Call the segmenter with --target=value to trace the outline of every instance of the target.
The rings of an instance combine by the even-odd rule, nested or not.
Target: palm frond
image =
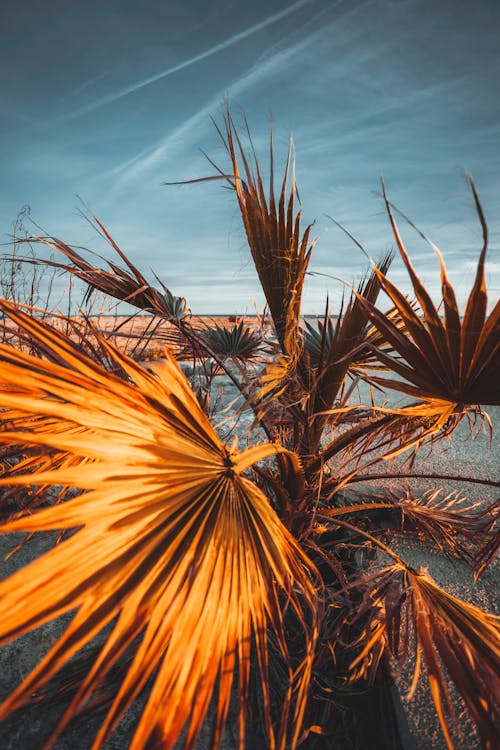
[[[328,302],[327,311],[323,317],[315,320],[313,324],[305,319],[302,333],[303,339],[304,351],[309,358],[311,365],[314,369],[321,369],[323,362],[333,356],[336,331],[335,318],[328,313]],[[381,368],[380,364],[377,364],[372,349],[374,347],[386,349],[391,349],[375,326],[365,322],[365,330],[364,343],[371,345],[367,347],[361,345],[352,352],[352,357],[349,358],[349,372],[353,374],[364,374],[364,367],[371,368]],[[404,322],[401,318],[397,309],[393,307],[385,313],[387,317],[396,319],[399,328],[404,328]]]
[[[500,711],[500,619],[442,590],[425,570],[416,571],[402,564],[397,563],[373,575],[365,600],[357,615],[371,614],[365,633],[365,647],[352,664],[359,669],[363,661],[369,669],[371,649],[380,650],[381,642],[398,659],[407,660],[410,644],[415,644],[416,652],[414,672],[410,693],[412,694],[421,675],[423,656],[431,694],[447,745],[450,750],[454,747],[452,736],[456,721],[449,686],[450,679],[455,686],[476,723],[484,747],[492,750],[497,746]]]
[[[200,335],[201,340],[206,343],[209,350],[217,355],[221,359],[232,358],[244,362],[248,362],[256,359],[262,352],[265,347],[265,342],[260,332],[247,326],[242,319],[231,327],[225,327],[215,323],[211,326],[201,330]]]
[[[225,178],[236,194],[252,257],[273,319],[277,338],[284,354],[296,361],[298,354],[298,329],[303,285],[314,242],[310,241],[311,224],[301,233],[301,211],[295,212],[296,187],[293,160],[292,145],[288,150],[279,197],[275,198],[274,175],[274,158],[272,136],[270,143],[270,177],[268,197],[265,191],[260,166],[255,153],[247,126],[250,143],[250,157],[246,153],[231,115],[228,111],[224,117],[225,134],[218,130],[231,160],[232,174],[228,176],[216,167],[220,176]]]
[[[346,500],[344,504],[322,510],[320,515],[326,519],[355,514],[358,523],[364,525],[364,519],[369,519],[369,525],[373,530],[374,524],[382,530],[390,530],[403,533],[405,540],[410,535],[416,535],[425,543],[431,544],[439,551],[452,557],[461,557],[471,564],[475,563],[483,548],[487,547],[494,535],[492,531],[496,518],[495,508],[487,510],[481,509],[482,502],[474,502],[456,492],[445,493],[440,489],[426,491],[417,497],[408,489],[401,494],[386,489],[382,492],[370,491],[370,497],[364,502]]]
[[[363,308],[359,301],[360,297],[370,300],[374,304],[381,288],[380,279],[375,270],[359,284],[357,295],[351,297],[345,310],[341,307],[335,325],[328,326],[329,318],[327,307],[322,328],[322,339],[320,345],[320,357],[316,373],[310,386],[310,397],[307,403],[308,415],[311,425],[305,436],[307,443],[306,451],[312,454],[316,451],[325,425],[328,420],[327,411],[331,409],[345,380],[346,376],[356,357],[364,347],[367,328],[367,319]],[[392,260],[392,254],[388,253],[375,268],[384,277]],[[303,357],[306,370],[310,370],[306,348]]]
[[[171,749],[184,729],[186,748],[193,748],[213,694],[217,694],[213,746],[217,745],[225,723],[236,672],[239,697],[240,741],[243,745],[251,652],[256,651],[270,747],[295,746],[299,737],[313,658],[317,608],[312,565],[279,520],[266,497],[243,473],[255,462],[286,450],[277,445],[263,444],[239,453],[226,447],[217,436],[174,359],[167,354],[161,371],[149,373],[104,340],[100,342],[125,378],[116,376],[55,338],[47,328],[3,300],[1,310],[54,353],[50,362],[0,344],[0,407],[3,411],[0,442],[63,452],[76,458],[74,465],[41,464],[36,470],[3,478],[2,486],[63,485],[85,491],[74,498],[3,524],[0,532],[78,529],[69,538],[0,584],[3,614],[0,626],[0,642],[4,643],[66,612],[77,610],[64,634],[0,708],[1,718],[22,705],[109,622],[113,626],[59,724],[56,735],[92,697],[107,674],[139,637],[139,643],[92,748],[99,748],[143,687],[152,680],[151,691],[130,747],[137,750],[154,742]],[[267,684],[268,626],[273,632],[284,662],[289,665],[282,715],[273,723]],[[286,643],[283,604],[295,617],[303,633],[303,656],[293,665]]]
[[[378,361],[374,350],[380,349],[388,353],[392,353],[392,347],[384,338],[380,331],[372,324],[368,324],[365,336],[365,345],[360,349],[359,353],[354,356],[350,369],[351,375],[358,375],[369,382],[371,372],[375,370],[387,369],[383,364]],[[385,312],[386,317],[393,322],[400,331],[404,333],[405,325],[404,320],[401,316],[399,310],[393,306]]]
[[[376,353],[379,361],[400,376],[401,380],[372,376],[373,381],[420,399],[422,412],[429,408],[437,418],[436,429],[440,429],[453,415],[462,415],[470,409],[477,409],[477,405],[500,404],[497,380],[500,363],[500,302],[496,304],[489,316],[486,316],[487,300],[485,281],[485,262],[487,246],[487,232],[483,213],[472,181],[471,187],[483,231],[484,242],[479,259],[474,284],[469,296],[463,319],[461,320],[454,291],[448,279],[443,259],[438,249],[432,244],[440,263],[444,318],[442,318],[412,266],[402,240],[388,199],[384,191],[386,206],[399,250],[412,282],[415,295],[422,311],[421,315],[414,310],[400,291],[385,275],[374,269],[384,291],[388,294],[404,321],[405,329],[404,334],[371,302],[359,295],[358,299],[365,313],[392,347],[397,356],[393,356],[377,348]]]
[[[97,217],[91,217],[100,234],[105,238],[125,266],[125,268],[110,260],[104,260],[107,267],[98,267],[85,258],[72,247],[56,237],[37,236],[29,238],[26,242],[42,244],[63,255],[69,260],[69,264],[47,259],[42,261],[25,258],[25,262],[42,264],[66,271],[80,279],[90,286],[87,295],[96,289],[105,294],[143,310],[157,315],[163,319],[178,323],[189,317],[190,311],[184,298],[175,297],[158,278],[161,290],[152,286],[143,275],[126,256]],[[93,253],[98,259],[103,260],[98,254]]]

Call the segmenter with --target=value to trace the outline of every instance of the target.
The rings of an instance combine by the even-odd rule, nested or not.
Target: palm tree
[[[424,570],[415,570],[391,542],[395,535],[413,536],[452,557],[462,557],[481,574],[495,554],[499,537],[494,527],[496,508],[482,509],[454,495],[385,491],[374,481],[369,495],[356,492],[360,480],[369,481],[371,468],[391,456],[408,454],[449,434],[466,412],[485,414],[480,406],[499,403],[493,377],[498,370],[499,306],[487,317],[484,270],[487,242],[486,226],[475,188],[471,185],[484,236],[476,279],[462,320],[440,255],[444,320],[411,266],[385,192],[384,199],[400,253],[412,280],[416,302],[409,301],[387,277],[391,258],[385,256],[351,295],[334,326],[327,312],[316,332],[301,325],[300,299],[311,254],[310,225],[301,233],[289,150],[279,197],[275,197],[272,141],[268,195],[252,145],[248,155],[228,111],[220,134],[229,153],[230,171],[216,167],[217,175],[235,192],[252,255],[272,316],[276,345],[267,348],[239,323],[229,333],[200,331],[192,322],[185,302],[146,280],[97,221],[120,260],[100,269],[56,237],[33,238],[65,255],[66,261],[49,261],[97,289],[171,322],[199,361],[209,356],[232,378],[268,439],[242,451],[221,441],[171,353],[153,373],[124,354],[106,336],[93,331],[96,346],[91,350],[5,299],[0,310],[35,349],[0,344],[0,398],[3,471],[0,482],[7,492],[1,532],[61,530],[63,540],[43,556],[0,583],[2,644],[64,613],[75,612],[63,635],[0,707],[0,717],[52,696],[50,686],[60,674],[58,691],[69,695],[65,711],[46,748],[51,747],[71,720],[101,703],[107,711],[92,746],[99,749],[137,696],[147,696],[130,748],[172,748],[181,736],[186,748],[193,748],[209,713],[213,716],[212,747],[218,748],[232,700],[236,706],[239,748],[244,748],[249,714],[260,717],[263,744],[271,748],[372,746],[403,747],[396,726],[390,664],[414,656],[413,687],[426,677],[446,743],[453,748],[454,725],[450,681],[462,697],[486,747],[494,748],[499,704],[500,635],[497,618],[443,591]],[[402,392],[414,400],[399,410],[349,403],[357,378]],[[74,677],[65,675],[65,665],[106,628],[96,650],[84,654]],[[386,314],[375,305],[382,289],[394,305]],[[19,501],[28,488],[33,503]],[[239,360],[236,374],[227,362]]]

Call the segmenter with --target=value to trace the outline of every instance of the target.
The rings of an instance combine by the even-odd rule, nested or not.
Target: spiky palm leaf
[[[200,335],[201,340],[206,343],[208,349],[222,359],[231,358],[236,359],[242,362],[248,362],[256,359],[262,352],[265,346],[263,339],[259,332],[246,325],[242,319],[231,327],[225,327],[215,323],[211,326],[201,330]]]
[[[75,465],[40,466],[38,471],[4,478],[1,485],[65,485],[88,491],[66,502],[3,524],[0,532],[78,529],[71,537],[0,584],[1,604],[0,643],[10,640],[66,612],[77,610],[67,629],[45,657],[1,706],[0,717],[22,705],[109,622],[114,624],[59,725],[59,731],[89,699],[126,650],[140,637],[132,661],[92,747],[98,749],[146,683],[154,682],[132,742],[132,750],[147,747],[172,748],[181,731],[186,728],[185,747],[192,748],[205,717],[213,692],[217,691],[213,744],[217,746],[226,718],[236,670],[239,696],[240,747],[244,737],[251,650],[256,648],[270,747],[295,746],[301,727],[314,646],[316,602],[311,565],[277,517],[265,496],[243,473],[255,462],[284,450],[266,443],[239,453],[222,445],[174,359],[167,355],[160,376],[149,373],[102,339],[102,345],[125,378],[113,375],[64,342],[61,347],[44,325],[3,302],[1,309],[53,353],[52,361],[42,360],[0,344],[0,406],[3,410],[0,442],[61,450],[76,458]],[[289,664],[282,604],[286,602],[303,629],[303,661],[289,669],[282,718],[272,724],[266,674],[268,661],[267,628],[271,627],[285,662]]]
[[[32,335],[31,326],[21,325],[15,315],[12,320],[5,316],[5,327],[12,335],[7,342],[10,347],[56,363],[62,363],[60,352],[71,352],[77,357],[82,355],[91,359],[106,369],[113,367],[97,336],[97,332],[90,320],[84,316],[77,320],[60,315],[47,315],[44,311],[19,305],[26,314],[38,320],[43,320],[45,334],[43,338]],[[2,476],[5,478],[16,474],[34,472],[50,465],[54,468],[82,462],[82,458],[77,458],[64,451],[56,451],[48,447],[35,449],[31,446],[17,444],[1,445],[1,454],[3,458]],[[61,487],[56,490],[43,485],[36,489],[30,488],[27,493],[25,488],[13,486],[2,493],[1,513],[2,519],[11,515],[13,507],[32,510],[41,505],[57,502],[68,495],[68,487]],[[32,430],[49,428],[48,421],[35,416],[31,426]],[[12,426],[17,418],[24,419],[24,413],[13,414],[12,410],[9,414]],[[57,421],[53,421],[51,429],[58,431],[61,427]],[[53,347],[54,341],[58,346]]]
[[[323,361],[331,357],[334,347],[336,327],[332,316],[327,314],[322,319],[318,319],[311,324],[308,320],[304,320],[303,338],[304,350],[309,357],[313,368],[320,369]],[[372,348],[391,349],[375,326],[369,324],[365,324],[364,342],[370,346],[368,347],[362,345],[352,353],[352,358],[349,358],[349,374],[365,376],[365,369],[386,369],[376,361]],[[396,319],[399,328],[404,328],[404,323],[394,307],[385,313],[387,317]]]
[[[366,646],[352,664],[359,670],[363,662],[370,669],[370,652],[386,646],[393,655],[403,660],[408,659],[408,650],[412,642],[416,648],[414,672],[410,693],[413,694],[422,671],[422,656],[425,663],[431,693],[448,748],[453,749],[452,731],[455,721],[449,687],[450,679],[458,690],[476,723],[485,748],[492,750],[497,746],[500,709],[500,618],[486,612],[451,595],[439,587],[425,570],[415,571],[401,562],[375,573],[368,587],[365,601],[356,616],[371,615],[366,631]]]
[[[318,367],[308,387],[307,414],[309,426],[305,434],[305,452],[314,454],[319,444],[328,417],[325,412],[331,408],[340,391],[352,362],[363,346],[367,325],[366,316],[357,296],[352,295],[344,311],[342,304],[333,331],[333,338],[329,347],[327,344],[328,324],[328,308],[326,311],[323,326],[323,336]],[[378,296],[381,287],[379,279],[374,271],[358,285],[358,294],[369,300],[374,304]],[[389,253],[378,263],[377,270],[384,275],[390,266],[393,255]],[[302,355],[303,373],[310,373],[307,350]]]
[[[384,338],[380,332],[373,324],[369,324],[366,329],[365,338],[365,344],[355,356],[350,367],[350,373],[353,375],[358,375],[364,379],[370,381],[370,375],[373,370],[387,369],[383,364],[378,361],[374,350],[381,349],[388,353],[392,353],[392,347]],[[402,333],[405,329],[404,321],[397,308],[393,306],[385,313],[387,318],[392,321]]]
[[[287,401],[295,401],[296,394],[291,382],[300,357],[301,345],[299,338],[300,311],[303,286],[314,242],[310,240],[311,224],[301,231],[301,212],[295,210],[296,189],[292,143],[288,150],[279,197],[275,195],[273,139],[271,134],[269,163],[270,169],[268,194],[266,195],[261,169],[252,141],[248,125],[245,121],[250,148],[246,151],[229,110],[224,115],[224,132],[215,125],[230,158],[231,172],[222,169],[207,156],[218,174],[211,177],[183,181],[183,184],[224,179],[236,194],[250,250],[270,312],[281,351],[281,355],[268,365],[259,378],[261,386],[253,399],[260,404],[260,416],[264,416],[265,405],[285,395]]]
[[[191,314],[185,299],[174,296],[157,277],[157,280],[161,287],[161,291],[152,286],[126,256],[97,217],[91,216],[92,220],[98,230],[125,264],[126,268],[121,267],[115,261],[105,260],[107,267],[98,268],[74,249],[58,238],[41,236],[28,238],[27,242],[43,244],[68,258],[69,264],[47,259],[42,261],[23,258],[24,262],[42,264],[66,271],[80,279],[89,285],[89,293],[95,289],[105,294],[130,304],[140,309],[157,315],[161,318],[177,323],[181,322]]]
[[[368,300],[359,295],[360,304],[365,313],[393,348],[397,356],[393,356],[379,349],[375,352],[380,361],[401,377],[401,381],[379,376],[372,376],[373,381],[420,399],[421,405],[414,408],[435,418],[435,430],[443,427],[449,419],[477,406],[500,403],[497,378],[500,365],[500,301],[487,318],[487,295],[485,281],[485,263],[487,248],[487,227],[474,185],[469,181],[483,231],[483,247],[479,257],[475,280],[469,296],[463,319],[461,319],[454,290],[448,279],[443,259],[437,247],[433,246],[440,262],[444,320],[440,315],[424,286],[415,272],[401,238],[391,207],[384,190],[384,197],[389,217],[400,253],[411,279],[416,298],[422,310],[421,315],[416,312],[395,285],[380,270],[374,269],[382,287],[400,313],[405,325],[405,334]]]
[[[250,147],[250,156],[246,152],[229,109],[224,116],[225,133],[216,125],[217,130],[229,155],[232,169],[230,175],[209,159],[219,175],[185,182],[201,182],[214,179],[225,179],[236,194],[252,257],[272,316],[277,337],[284,355],[291,359],[291,368],[295,366],[299,351],[298,331],[303,284],[314,242],[310,241],[311,224],[301,233],[301,211],[295,212],[296,187],[291,144],[288,151],[279,197],[276,201],[274,181],[274,158],[272,135],[270,142],[270,168],[269,191],[266,197],[261,170],[252,142],[249,130],[246,126]]]

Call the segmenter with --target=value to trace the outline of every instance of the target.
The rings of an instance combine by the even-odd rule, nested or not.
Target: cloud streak
[[[233,98],[240,95],[262,80],[282,69],[294,58],[310,47],[326,33],[335,27],[337,19],[304,36],[303,29],[299,41],[290,44],[276,51],[265,55],[242,75],[211,97],[209,101],[191,116],[179,125],[153,146],[142,150],[139,154],[123,163],[111,171],[111,175],[119,177],[119,185],[122,186],[131,180],[142,177],[144,173],[153,168],[171,150],[173,151],[178,142],[201,123],[208,122],[209,117],[220,105],[225,98]],[[342,0],[338,1],[329,7],[330,11],[338,6],[342,5]],[[312,22],[323,15],[325,11],[321,11],[310,21]],[[372,0],[368,0],[362,7],[370,4]],[[353,12],[349,10],[345,15],[349,15]],[[271,49],[276,49],[276,44]]]
[[[139,154],[113,170],[112,174],[119,175],[123,183],[142,176],[145,172],[152,168],[186,135],[202,122],[208,122],[209,117],[225,98],[233,98],[247,90],[260,80],[282,68],[288,60],[310,45],[318,36],[321,31],[312,34],[299,42],[284,49],[274,54],[258,65],[253,67],[245,74],[231,83],[223,90],[218,91],[213,97],[194,114],[174,129],[154,146],[143,150]]]
[[[298,0],[283,10],[273,14],[246,29],[231,36],[221,42],[186,60],[118,90],[85,105],[65,115],[61,119],[70,120],[91,112],[106,105],[119,100],[146,87],[151,84],[171,76],[180,71],[190,67],[240,42],[292,14],[315,0]]]

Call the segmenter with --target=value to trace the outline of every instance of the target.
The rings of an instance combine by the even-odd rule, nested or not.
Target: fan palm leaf
[[[262,336],[258,331],[251,328],[242,321],[230,327],[224,327],[216,323],[200,332],[200,339],[207,344],[209,350],[218,356],[222,359],[231,358],[244,362],[253,360],[261,354],[265,344]]]
[[[364,310],[359,301],[359,296],[369,300],[374,304],[381,289],[379,276],[374,271],[358,286],[358,296],[352,296],[344,310],[342,305],[334,327],[328,328],[328,307],[323,321],[322,338],[318,367],[309,390],[310,394],[307,404],[307,408],[310,425],[305,434],[305,451],[311,455],[315,453],[320,441],[328,416],[325,412],[331,408],[340,391],[350,367],[363,346],[366,337],[367,321]],[[392,254],[388,253],[375,267],[380,275],[385,276],[392,260]],[[305,347],[303,357],[306,372],[310,372],[309,355]],[[329,332],[332,337],[330,343],[328,339]]]
[[[301,212],[295,212],[296,183],[292,160],[292,146],[289,147],[279,197],[276,201],[274,187],[274,159],[272,137],[270,143],[270,171],[269,194],[266,198],[260,167],[252,147],[255,170],[253,173],[232,119],[228,112],[225,118],[226,135],[225,140],[233,168],[232,184],[236,193],[249,245],[256,268],[274,323],[277,337],[284,353],[294,359],[298,352],[298,328],[303,285],[313,245],[309,240],[311,225],[307,226],[301,236]],[[244,178],[241,173],[238,157],[238,150],[243,164]]]
[[[150,284],[141,272],[137,269],[120,248],[99,219],[91,214],[91,219],[97,230],[105,239],[124,263],[125,268],[110,260],[104,260],[108,267],[100,268],[78,253],[75,249],[56,237],[31,237],[23,242],[40,243],[65,256],[71,262],[67,264],[50,259],[43,260],[26,258],[22,262],[48,266],[66,271],[80,279],[89,285],[87,296],[95,289],[105,294],[130,304],[140,309],[158,315],[161,319],[169,320],[178,325],[191,315],[184,298],[177,297],[156,277],[161,289],[157,289]]]
[[[162,372],[149,373],[104,340],[100,342],[124,377],[111,374],[64,342],[60,343],[45,325],[2,301],[1,309],[53,353],[52,361],[42,360],[4,345],[0,345],[0,407],[3,411],[0,442],[63,452],[76,458],[74,463],[40,465],[37,471],[4,477],[0,484],[24,486],[58,484],[86,490],[72,499],[3,524],[0,532],[78,529],[72,536],[1,583],[0,643],[8,641],[64,613],[76,611],[65,632],[38,665],[0,706],[1,718],[25,703],[85,644],[111,622],[111,630],[62,719],[53,738],[90,699],[113,666],[140,636],[128,670],[92,746],[98,749],[144,686],[152,682],[151,691],[131,744],[132,750],[147,747],[171,748],[185,729],[185,747],[192,748],[202,725],[213,693],[217,693],[213,745],[217,746],[226,719],[236,671],[239,696],[240,743],[243,747],[251,651],[257,654],[270,747],[295,746],[300,732],[314,649],[316,601],[312,565],[279,520],[266,497],[243,473],[255,462],[285,450],[276,445],[262,444],[240,453],[222,444],[173,358],[167,352]],[[270,626],[289,671],[282,718],[273,725],[266,679],[268,659],[267,631]],[[304,654],[292,667],[285,636],[283,604],[302,626]]]
[[[422,413],[429,407],[434,416],[440,414],[443,418],[435,421],[439,429],[451,414],[462,414],[471,407],[500,403],[497,380],[500,363],[500,301],[487,317],[487,296],[485,280],[485,263],[487,248],[487,227],[474,185],[469,181],[483,232],[483,246],[480,254],[474,283],[468,299],[464,315],[461,320],[454,290],[447,276],[444,262],[438,248],[433,246],[440,262],[442,295],[444,314],[442,318],[414,269],[402,240],[387,195],[383,193],[389,217],[400,253],[411,279],[415,295],[423,313],[418,314],[399,290],[380,270],[374,269],[382,287],[398,310],[405,325],[405,334],[368,300],[358,295],[360,303],[366,314],[391,346],[396,357],[377,348],[376,353],[379,360],[403,380],[372,376],[373,381],[420,399]]]
[[[381,349],[389,353],[391,352],[391,348],[379,331],[373,324],[367,326],[365,337],[365,344],[355,356],[349,370],[352,375],[358,375],[364,379],[370,380],[370,371],[374,370],[387,369],[377,359],[373,349]],[[397,308],[392,307],[386,312],[386,316],[394,322],[399,330],[404,331],[404,322]]]
[[[312,224],[301,230],[301,211],[296,211],[295,205],[297,192],[293,159],[293,148],[291,142],[288,150],[279,197],[275,192],[274,150],[271,133],[269,156],[269,189],[266,195],[263,177],[247,123],[246,130],[250,147],[246,151],[229,110],[224,115],[224,131],[214,123],[230,159],[231,167],[230,174],[206,156],[218,174],[211,177],[183,181],[182,185],[213,180],[225,180],[236,195],[251,254],[272,318],[281,356],[267,366],[260,379],[262,386],[254,398],[260,405],[259,415],[263,416],[270,401],[284,396],[287,402],[296,401],[296,393],[288,394],[300,356],[302,343],[299,336],[299,328],[302,293],[307,269],[315,242],[310,240]]]

